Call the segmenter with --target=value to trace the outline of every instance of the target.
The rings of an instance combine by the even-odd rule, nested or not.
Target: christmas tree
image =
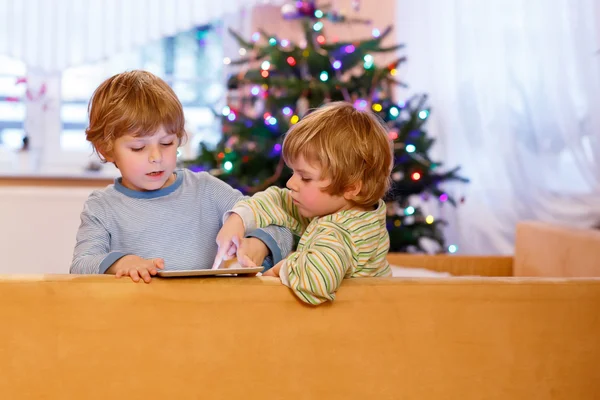
[[[391,26],[382,31],[373,28],[373,36],[363,40],[349,42],[328,40],[324,32],[324,20],[339,23],[370,23],[361,19],[351,19],[326,5],[319,9],[314,1],[299,1],[282,7],[282,17],[292,23],[301,23],[305,37],[299,45],[264,31],[255,33],[249,42],[231,30],[240,45],[242,59],[226,62],[241,68],[228,79],[227,105],[221,110],[223,136],[216,149],[210,149],[202,143],[198,158],[187,163],[190,169],[207,170],[248,195],[275,185],[283,187],[291,175],[280,156],[283,137],[287,130],[313,108],[330,101],[345,101],[353,103],[357,109],[370,110],[380,116],[389,128],[389,134],[394,146],[395,161],[392,173],[393,184],[388,197],[388,228],[390,235],[390,251],[431,251],[430,243],[436,243],[435,251],[446,251],[442,226],[445,222],[423,212],[418,203],[430,196],[434,196],[442,203],[456,204],[455,200],[443,190],[441,184],[453,180],[468,181],[457,174],[457,168],[442,172],[440,162],[434,161],[428,156],[435,139],[428,137],[425,126],[430,113],[426,95],[417,95],[405,101],[394,100],[395,88],[404,84],[397,79],[399,65],[406,61],[404,56],[384,66],[375,65],[373,53],[397,53],[403,46],[382,47],[382,42],[392,30]]]

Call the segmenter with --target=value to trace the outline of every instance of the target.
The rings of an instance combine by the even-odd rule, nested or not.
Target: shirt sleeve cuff
[[[261,229],[256,230],[250,234],[246,235],[246,237],[254,237],[262,241],[266,245],[269,250],[272,257],[272,266],[278,263],[282,259],[282,255],[281,250],[275,239],[265,231]],[[263,266],[268,267],[264,263]]]
[[[287,260],[283,262],[279,272],[279,276],[281,281],[285,286],[290,287],[288,272],[287,264]]]
[[[127,255],[128,255],[128,253],[118,252],[111,252],[106,256],[100,264],[99,267],[99,274],[104,274],[108,268],[109,268],[117,261],[121,258]]]

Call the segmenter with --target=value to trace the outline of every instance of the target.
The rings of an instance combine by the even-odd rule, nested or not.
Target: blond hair
[[[332,195],[340,195],[356,184],[361,184],[361,190],[352,201],[355,205],[367,207],[375,205],[385,194],[389,188],[392,163],[392,149],[387,130],[380,119],[371,111],[359,111],[350,104],[343,102],[334,102],[321,107],[310,113],[288,131],[283,143],[283,156],[285,163],[292,164],[301,156],[310,164],[318,164],[322,172],[321,179],[331,179],[331,184],[322,190]]]
[[[134,70],[115,75],[103,82],[95,91],[88,106],[89,120],[89,125],[86,131],[86,137],[100,157],[104,161],[104,154],[111,154],[115,140],[124,135],[141,136],[153,135],[161,126],[170,134],[175,134],[181,143],[186,137],[184,127],[185,123],[182,106],[175,93],[165,81],[147,71]]]

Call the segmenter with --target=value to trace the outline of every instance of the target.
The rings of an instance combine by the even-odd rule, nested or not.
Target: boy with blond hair
[[[217,251],[214,239],[222,225],[222,215],[242,198],[242,194],[225,183],[205,172],[195,173],[186,169],[177,169],[177,149],[185,138],[183,108],[175,93],[166,82],[149,72],[136,70],[115,75],[102,83],[94,93],[89,105],[89,126],[86,130],[87,139],[103,161],[113,162],[123,175],[106,188],[92,192],[84,205],[70,272],[78,274],[114,274],[118,277],[129,276],[132,280],[149,282],[158,269],[208,269]],[[279,227],[269,227],[245,237],[240,235],[238,259],[242,265],[262,264],[266,257],[276,263],[290,251],[293,241],[289,230]]]
[[[288,131],[283,143],[283,159],[294,172],[284,189],[272,187],[236,204],[232,211],[226,214],[226,220],[217,237],[219,248],[213,268],[217,268],[221,257],[235,250],[236,237],[242,237],[247,232],[272,224],[285,226],[301,237],[297,250],[263,275],[279,277],[304,302],[315,305],[334,300],[336,292],[344,278],[359,277],[386,277],[392,274],[386,258],[389,247],[389,237],[386,227],[386,206],[382,198],[388,189],[392,164],[392,147],[385,128],[372,112],[356,110],[350,103],[337,102],[323,106],[305,117]]]

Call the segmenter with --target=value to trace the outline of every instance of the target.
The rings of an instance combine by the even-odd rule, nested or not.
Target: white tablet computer
[[[157,276],[165,278],[174,277],[199,277],[222,276],[252,275],[263,271],[264,267],[260,266],[260,267],[227,268],[213,269],[182,270],[169,270],[165,271],[161,270],[157,271]]]

